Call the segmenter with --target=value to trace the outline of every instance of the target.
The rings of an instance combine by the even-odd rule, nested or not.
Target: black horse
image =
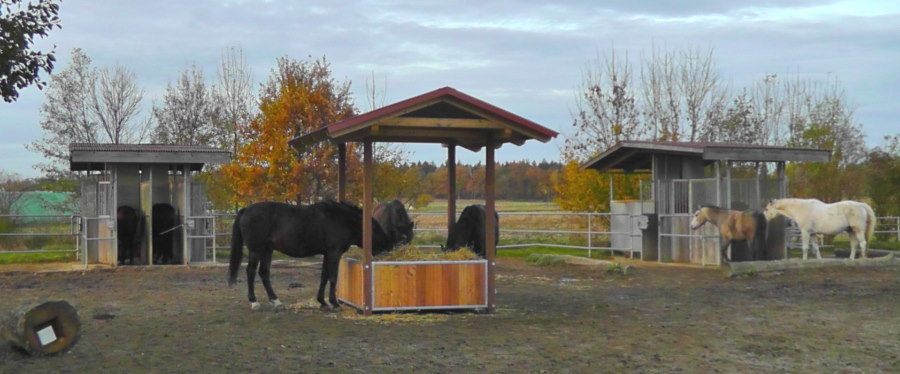
[[[412,222],[403,204],[399,200],[394,200],[390,202],[379,204],[374,211],[373,217],[381,226],[394,246],[407,244],[412,241],[414,234],[414,222]]]
[[[247,271],[248,294],[252,309],[259,309],[259,304],[254,292],[254,280],[257,268],[270,301],[275,306],[281,305],[270,284],[270,269],[273,251],[277,250],[291,257],[308,257],[319,254],[324,255],[321,277],[317,298],[323,309],[328,309],[324,296],[326,283],[331,282],[329,302],[335,309],[339,308],[335,292],[340,257],[353,245],[362,246],[362,211],[359,207],[346,203],[328,201],[306,206],[296,206],[282,203],[270,202],[255,203],[239,211],[233,226],[228,283],[234,285],[243,255],[242,247],[246,243],[249,253]],[[391,249],[391,243],[378,223],[373,218],[373,255]]]
[[[175,210],[172,205],[165,203],[158,203],[153,205],[152,210],[152,240],[153,246],[154,262],[158,264],[169,264],[173,262],[174,258],[174,253],[173,248],[174,242],[175,228],[177,225],[177,219]]]
[[[483,257],[485,256],[486,250],[485,236],[486,232],[486,211],[484,205],[471,205],[464,208],[459,218],[450,230],[446,244],[443,248],[445,251],[456,250],[464,246],[473,248],[476,254]],[[499,240],[499,217],[495,210],[494,214],[495,226],[495,247]]]
[[[135,209],[129,206],[124,205],[117,208],[117,233],[118,255],[118,263],[122,266],[127,258],[128,264],[133,265],[135,264],[134,260],[136,252],[140,250],[140,245],[143,234],[143,217],[137,213]]]

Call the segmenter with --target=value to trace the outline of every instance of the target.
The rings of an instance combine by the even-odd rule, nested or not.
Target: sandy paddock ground
[[[320,269],[315,260],[282,264],[274,269],[274,287],[288,307],[278,311],[265,304],[262,311],[250,311],[244,281],[234,288],[225,286],[225,267],[153,267],[43,273],[28,269],[0,274],[0,312],[43,298],[69,300],[80,312],[84,331],[79,344],[63,356],[31,359],[5,345],[0,346],[0,372],[84,372],[258,371],[262,372],[375,371],[380,372],[441,371],[568,372],[675,371],[708,372],[725,371],[900,372],[900,267],[816,270],[728,279],[715,269],[635,263],[635,271],[627,276],[574,266],[535,267],[514,259],[501,259],[498,276],[498,311],[490,316],[470,313],[395,314],[364,318],[347,309],[340,313],[322,313],[312,301]],[[261,284],[257,282],[257,295],[264,295]]]

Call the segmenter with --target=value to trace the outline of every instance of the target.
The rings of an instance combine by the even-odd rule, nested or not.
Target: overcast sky
[[[190,64],[199,65],[211,79],[223,47],[238,45],[245,50],[256,84],[265,80],[278,57],[328,56],[336,78],[351,80],[359,108],[365,108],[365,80],[373,73],[386,81],[386,103],[449,85],[561,132],[569,132],[574,94],[586,62],[613,46],[637,56],[652,45],[671,47],[714,47],[722,76],[737,88],[768,74],[797,74],[821,80],[837,75],[846,87],[858,121],[864,124],[869,146],[881,145],[883,135],[900,132],[900,93],[900,1],[714,0],[652,0],[570,1],[548,6],[545,1],[452,2],[404,1],[328,1],[309,3],[294,1],[155,1],[67,0],[61,4],[61,27],[40,45],[56,44],[58,69],[67,66],[71,48],[82,47],[98,66],[121,64],[134,70],[146,92],[143,115],[160,96],[165,86]],[[0,102],[0,157],[3,169],[32,177],[39,173],[32,167],[41,157],[25,150],[23,145],[39,138],[41,91],[29,87],[13,105]],[[498,160],[558,159],[562,139],[546,144],[531,142],[521,147],[506,145],[497,153]],[[441,162],[445,154],[438,145],[412,147],[413,158]],[[481,155],[462,150],[459,158],[466,163],[481,159]]]

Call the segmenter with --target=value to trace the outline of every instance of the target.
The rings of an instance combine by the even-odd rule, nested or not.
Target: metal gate
[[[116,264],[118,260],[116,232],[116,207],[115,174],[106,171],[99,174],[92,175],[82,178],[81,185],[80,213],[81,239],[84,244],[82,258],[85,265],[89,263]]]
[[[694,211],[704,205],[719,205],[721,198],[716,177],[705,179],[685,179],[662,181],[657,182],[656,190],[658,204],[657,209],[659,221],[658,242],[659,253],[658,262],[680,262],[718,265],[720,261],[718,232],[713,225],[705,225],[697,230],[691,230],[690,223]]]
[[[211,204],[208,199],[205,186],[199,179],[185,178],[188,184],[186,188],[190,192],[188,197],[186,214],[184,222],[185,244],[188,249],[191,263],[216,262],[215,240],[216,234],[215,216],[210,213]]]

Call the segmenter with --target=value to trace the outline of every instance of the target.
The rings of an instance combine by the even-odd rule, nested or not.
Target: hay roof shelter
[[[583,164],[582,167],[602,171],[642,172],[651,174],[650,184],[641,184],[641,201],[632,207],[617,207],[634,215],[648,215],[641,243],[631,242],[643,259],[664,262],[686,262],[718,265],[720,261],[717,240],[717,234],[706,227],[699,231],[690,230],[689,223],[691,215],[700,205],[713,205],[740,210],[750,209],[761,210],[767,199],[787,197],[787,180],[784,174],[785,162],[827,162],[830,158],[830,150],[731,143],[699,142],[621,141]],[[768,259],[785,258],[784,225],[778,222],[769,226]],[[770,176],[766,163],[775,163],[775,174]],[[628,227],[617,227],[611,231],[641,231]],[[733,177],[732,173],[738,164],[743,177]]]
[[[149,144],[90,144],[74,143],[69,146],[70,158],[70,169],[81,173],[81,197],[79,202],[82,220],[82,239],[85,244],[84,262],[116,265],[119,259],[118,254],[116,209],[121,206],[128,206],[135,209],[144,218],[143,233],[137,262],[148,265],[153,264],[154,248],[163,244],[172,246],[175,260],[180,263],[213,261],[215,254],[209,250],[209,231],[212,221],[206,214],[206,195],[202,185],[192,178],[208,164],[227,163],[231,157],[230,152],[206,146]],[[169,204],[176,210],[176,225],[163,229],[170,230],[170,234],[161,236],[167,243],[153,243],[153,207],[158,204]]]
[[[363,142],[364,169],[363,198],[363,232],[364,268],[363,285],[364,295],[362,308],[365,313],[371,313],[373,308],[371,221],[373,209],[373,177],[374,173],[372,143],[379,142],[429,143],[444,144],[448,150],[449,197],[447,217],[449,228],[455,221],[456,214],[455,197],[455,153],[457,145],[473,151],[485,148],[485,194],[487,217],[493,216],[495,209],[495,149],[506,143],[521,145],[532,139],[545,142],[557,136],[557,132],[450,87],[445,87],[331,124],[293,139],[289,144],[301,150],[305,147],[323,141],[329,141],[338,144],[339,152],[338,194],[340,199],[345,199],[346,163],[346,142]],[[494,279],[495,253],[493,220],[487,220],[486,306],[488,310],[494,310]]]

